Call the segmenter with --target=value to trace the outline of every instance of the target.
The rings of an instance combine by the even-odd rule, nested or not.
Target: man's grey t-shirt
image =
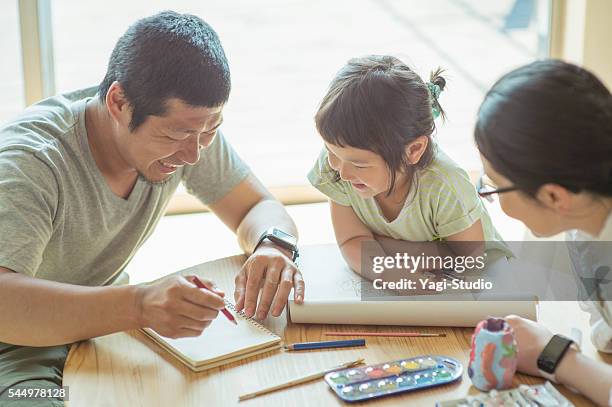
[[[247,167],[219,132],[210,146],[201,151],[201,157],[197,165],[180,168],[162,183],[152,183],[140,176],[127,199],[116,196],[110,189],[95,162],[89,147],[85,123],[85,108],[87,100],[95,96],[95,88],[90,88],[44,100],[26,109],[21,115],[0,129],[0,266],[43,279],[90,286],[109,284],[115,280],[138,249],[151,234],[180,182],[205,204],[211,204],[223,197],[251,173]]]

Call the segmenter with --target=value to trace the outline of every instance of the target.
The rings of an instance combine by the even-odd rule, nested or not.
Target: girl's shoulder
[[[338,188],[344,189],[346,182],[340,179],[337,172],[330,167],[328,159],[328,153],[326,149],[322,149],[316,161],[307,176],[308,179],[312,185],[316,187],[320,185],[333,184]]]
[[[436,150],[431,163],[417,172],[418,181],[421,187],[425,187],[429,189],[433,189],[446,190],[450,189],[454,190],[458,188],[463,189],[467,188],[471,190],[475,189],[466,170],[465,170],[443,151],[440,147],[436,146]]]
[[[315,163],[309,172],[307,176],[308,181],[317,189],[332,200],[342,205],[349,206],[352,198],[350,185],[349,187],[346,182],[339,179],[337,172],[333,170],[329,164],[327,150],[323,149],[319,155]]]

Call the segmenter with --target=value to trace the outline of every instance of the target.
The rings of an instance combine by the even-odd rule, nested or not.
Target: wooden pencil
[[[444,337],[447,335],[444,333],[430,333],[408,332],[325,332],[325,336],[368,336],[377,337],[375,336],[384,337]]]
[[[363,358],[350,362],[331,368],[308,375],[280,384],[254,392],[239,396],[239,401],[242,401],[250,399],[273,392],[300,384],[315,380],[324,377],[328,373],[335,371],[360,365],[364,363],[364,359]]]
[[[288,344],[290,345],[284,345],[282,349],[292,351],[305,350],[321,349],[334,348],[349,347],[358,346],[366,346],[366,340],[362,338],[358,339],[334,341],[311,342]]]
[[[224,308],[220,310],[230,322],[231,322],[235,325],[239,325],[238,324],[233,315],[224,307]],[[208,291],[212,291],[212,290],[205,286],[202,282],[197,276],[193,276],[193,281],[198,288],[204,289]]]

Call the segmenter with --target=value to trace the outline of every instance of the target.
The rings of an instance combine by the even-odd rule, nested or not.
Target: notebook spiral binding
[[[251,317],[246,316],[246,314],[242,311],[237,311],[234,304],[226,300],[225,302],[227,308],[231,309],[234,313],[239,315],[248,321],[259,329],[271,335],[272,336],[278,336],[273,332],[256,320]]]

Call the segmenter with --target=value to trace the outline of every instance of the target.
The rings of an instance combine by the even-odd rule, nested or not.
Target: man
[[[135,328],[149,327],[167,337],[199,336],[224,306],[223,295],[210,280],[204,283],[214,291],[198,289],[188,277],[169,277],[153,284],[133,286],[121,285],[123,268],[152,232],[180,181],[237,234],[241,247],[251,255],[236,278],[235,298],[237,309],[257,318],[280,314],[293,287],[296,302],[303,301],[304,283],[293,261],[295,253],[291,235],[298,235],[294,224],[284,209],[247,168],[221,134],[222,111],[230,92],[230,73],[225,55],[215,31],[198,17],[165,12],[137,21],[117,42],[109,62],[107,73],[99,87],[50,98],[34,105],[0,131],[0,343],[0,386],[45,387],[61,385],[61,371],[71,342]],[[9,398],[5,390],[0,399],[3,403]]]

